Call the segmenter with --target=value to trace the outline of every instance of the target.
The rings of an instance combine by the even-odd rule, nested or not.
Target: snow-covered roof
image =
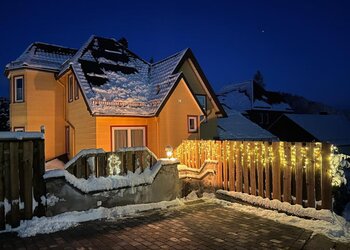
[[[76,77],[91,114],[96,115],[131,116],[139,116],[150,117],[158,114],[161,108],[166,101],[172,91],[183,77],[182,73],[179,69],[181,64],[187,57],[197,63],[190,49],[186,49],[155,63],[150,63],[144,60],[128,49],[126,39],[116,40],[112,38],[106,38],[95,36],[91,36],[83,46],[78,50],[66,48],[59,46],[41,43],[32,43],[19,58],[7,65],[5,72],[19,68],[34,68],[53,71],[58,79],[70,70],[72,70]],[[212,95],[211,98],[218,108],[218,112],[225,116],[224,111],[206,79],[204,79],[207,88]]]
[[[223,118],[218,119],[218,131],[219,139],[226,140],[249,140],[258,141],[262,140],[267,141],[276,141],[279,139],[268,131],[262,128],[245,117],[239,112],[232,111],[226,115],[229,117]]]
[[[242,83],[228,85],[224,87],[219,91],[217,95],[220,101],[225,108],[226,112],[235,111],[244,112],[250,110],[265,110],[272,111],[293,112],[292,108],[285,102],[282,96],[277,92],[268,91],[259,85],[251,81],[247,81]]]
[[[13,61],[6,65],[5,72],[12,70],[23,68],[30,68],[43,70],[47,70],[57,72],[59,71],[63,63],[71,58],[77,51],[76,49],[69,48],[56,45],[48,44],[47,43],[35,42],[28,47],[15,61]]]
[[[173,73],[176,67],[184,55],[186,50],[177,53],[161,61],[151,64],[142,59],[129,50],[125,45],[113,39],[92,36],[88,41],[76,54],[73,58],[64,64],[59,75],[63,74],[70,66],[76,76],[85,96],[92,114],[99,115],[121,115],[144,116],[151,116],[155,115],[176,83],[180,80],[181,73]]]
[[[350,124],[349,120],[342,116],[338,115],[329,115],[307,114],[286,114],[284,115],[304,129],[309,133],[320,141],[324,142],[328,142],[339,146],[344,145],[350,145]]]

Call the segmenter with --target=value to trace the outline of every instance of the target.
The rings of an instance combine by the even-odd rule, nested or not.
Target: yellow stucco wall
[[[159,143],[160,157],[165,157],[165,153],[164,148],[168,145],[172,146],[175,149],[183,140],[188,139],[200,139],[200,132],[194,133],[189,133],[187,121],[188,121],[188,115],[193,115],[198,117],[198,123],[199,121],[199,116],[202,114],[200,109],[190,91],[183,80],[181,80],[163,108],[159,115],[158,122],[159,120]]]
[[[63,87],[56,81],[53,73],[26,69],[27,70],[11,71],[11,83],[14,76],[24,75],[24,103],[15,103],[11,102],[10,109],[10,119],[11,127],[25,127],[25,131],[40,131],[41,124],[45,126],[45,154],[46,160],[52,159],[57,156],[61,155],[65,153],[64,140],[64,114],[63,103],[64,91]],[[11,96],[13,96],[12,91],[12,86],[11,89]]]
[[[63,82],[66,87],[65,94],[65,114],[66,126],[70,126],[70,153],[69,158],[73,157],[76,154],[83,149],[96,148],[96,118],[91,115],[86,104],[80,88],[79,89],[79,99],[76,100],[73,94],[73,101],[68,103],[68,75],[72,73],[70,72],[60,78],[60,81]]]
[[[112,134],[111,127],[118,127],[123,126],[128,127],[137,126],[141,126],[146,128],[146,146],[150,148],[150,150],[157,154],[157,134],[156,119],[152,117],[153,118],[129,117],[118,117],[96,116],[96,142],[97,148],[102,148],[106,151],[112,151]]]
[[[212,101],[201,84],[200,81],[199,77],[197,76],[190,63],[189,60],[186,60],[180,69],[183,73],[191,88],[194,93],[194,94],[198,94],[207,95],[207,121],[201,124],[201,128],[200,131],[201,135],[201,139],[212,139],[217,136],[217,115],[215,114],[216,110],[214,108]]]

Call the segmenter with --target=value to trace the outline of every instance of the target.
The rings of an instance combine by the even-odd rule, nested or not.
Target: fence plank
[[[242,156],[241,147],[242,143],[237,141],[235,150],[236,158],[235,156],[236,168],[236,191],[238,192],[242,192]]]
[[[33,174],[33,142],[31,141],[27,141],[23,142],[23,156],[24,168],[23,166],[24,182],[23,184],[24,188],[24,218],[28,220],[32,218],[33,213],[32,208],[32,199],[33,201],[32,192],[33,194],[32,189],[33,182],[32,184]]]
[[[284,150],[286,165],[285,163],[283,174],[283,201],[291,203],[292,199],[291,198],[291,173],[292,169],[291,160],[291,147],[292,147],[291,143],[284,143]]]
[[[266,142],[264,143],[265,149],[265,157],[264,155],[265,161],[265,190],[266,188],[265,193],[266,198],[272,199],[271,198],[271,179],[270,172],[271,160],[269,154],[269,148],[272,147],[268,142]]]
[[[45,215],[45,206],[42,204],[41,199],[42,196],[46,197],[46,190],[45,183],[43,177],[45,170],[45,159],[44,142],[45,141],[41,140],[35,142],[34,145],[36,145],[37,149],[37,154],[34,154],[33,163],[33,188],[34,198],[38,205],[35,210],[34,213],[35,215],[40,217]]]
[[[10,142],[10,167],[11,197],[11,222],[10,224],[12,228],[18,227],[20,225],[20,221],[19,200],[19,166],[18,153],[18,149],[19,143],[17,142]]]
[[[10,201],[11,203],[11,195],[10,191],[11,191],[10,181],[11,177],[10,168],[10,143],[5,143],[4,146],[4,179],[5,197],[9,203]],[[6,215],[5,216],[5,221],[7,220],[9,216],[7,216],[10,214],[8,214]]]
[[[223,166],[223,178],[224,186],[224,190],[228,190],[228,182],[227,167],[227,163],[228,159],[227,158],[229,154],[228,149],[227,150],[228,143],[227,141],[223,141],[222,144],[223,158],[222,156]]]
[[[248,159],[248,142],[244,142],[243,145],[243,151],[244,155],[243,158],[243,162],[242,167],[243,165],[243,170],[244,188],[244,193],[250,194],[249,193],[249,176]]]
[[[296,168],[295,172],[296,188],[296,204],[302,205],[302,201],[303,201],[302,197],[303,193],[303,163],[301,155],[301,147],[302,147],[301,143],[296,143]]]
[[[217,147],[217,151],[215,156],[218,161],[218,165],[217,180],[218,183],[217,184],[218,189],[222,189],[223,187],[222,170],[222,162],[221,147],[221,143],[220,141],[216,141],[215,143]]]
[[[4,165],[5,167],[4,160],[4,146],[5,142],[0,142],[0,203],[1,201],[0,210],[0,230],[4,230],[5,228],[5,219],[4,200],[5,196],[4,175]]]
[[[255,143],[251,143],[251,147],[250,152],[248,152],[250,155],[250,188],[251,186],[250,192],[252,195],[256,196],[256,161],[257,157],[256,154],[257,150],[255,148]]]
[[[262,162],[262,158],[264,157],[262,154],[262,150],[263,144],[259,142],[258,145],[258,154],[256,159],[257,163],[257,167],[258,181],[258,195],[262,197],[264,197],[264,175],[263,177],[264,170]]]
[[[310,207],[315,207],[315,161],[313,155],[314,157],[314,147],[313,143],[309,143],[308,148],[307,159],[308,157],[307,174],[307,201],[308,199],[307,206]]]
[[[273,151],[272,171],[273,185],[273,199],[276,199],[281,200],[281,182],[280,184],[281,178],[280,163],[279,144],[278,142],[274,142],[272,143]]]
[[[331,145],[329,144],[323,144],[322,147],[322,208],[327,209],[332,209],[332,199],[331,182],[330,163],[329,159],[331,152]]]
[[[101,153],[97,155],[97,160],[98,172],[98,176],[108,176],[106,169],[107,161],[106,154],[102,153]]]
[[[235,191],[235,154],[235,142],[229,142],[229,147],[230,153],[228,169],[229,169],[229,190],[231,191]]]

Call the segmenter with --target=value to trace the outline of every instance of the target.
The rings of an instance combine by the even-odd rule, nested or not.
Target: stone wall
[[[162,165],[152,184],[124,188],[108,191],[89,193],[85,193],[74,187],[66,181],[64,177],[46,178],[46,186],[48,197],[53,195],[59,199],[52,207],[48,205],[46,215],[51,216],[65,212],[72,211],[81,211],[96,208],[100,206],[107,208],[132,204],[136,204],[149,203],[172,200],[181,196],[181,186],[177,166],[177,162],[170,164]]]

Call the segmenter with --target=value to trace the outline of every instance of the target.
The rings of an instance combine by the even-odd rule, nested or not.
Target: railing
[[[6,132],[0,132],[0,229],[4,229],[6,224],[10,225],[14,228],[20,226],[20,220],[26,219],[30,219],[34,216],[41,216],[45,215],[45,200],[46,190],[43,176],[45,169],[45,162],[44,141],[42,133]]]
[[[253,141],[194,141],[186,140],[175,151],[175,155],[183,165],[194,168],[200,168],[206,160],[217,160],[218,164],[216,177],[217,179],[217,189],[221,189],[245,193],[271,199],[276,199],[294,204],[298,204],[309,207],[332,209],[331,178],[330,165],[331,145],[324,143],[255,142]]]
[[[141,173],[146,168],[151,166],[156,163],[157,159],[155,155],[146,147],[140,147],[136,148],[123,148],[115,152],[104,152],[98,151],[92,152],[88,150],[84,150],[78,154],[78,157],[76,157],[67,164],[66,170],[78,178],[83,178],[87,179],[92,175],[96,177],[105,177],[116,174],[121,175],[127,174],[128,171],[135,172],[138,168]]]

